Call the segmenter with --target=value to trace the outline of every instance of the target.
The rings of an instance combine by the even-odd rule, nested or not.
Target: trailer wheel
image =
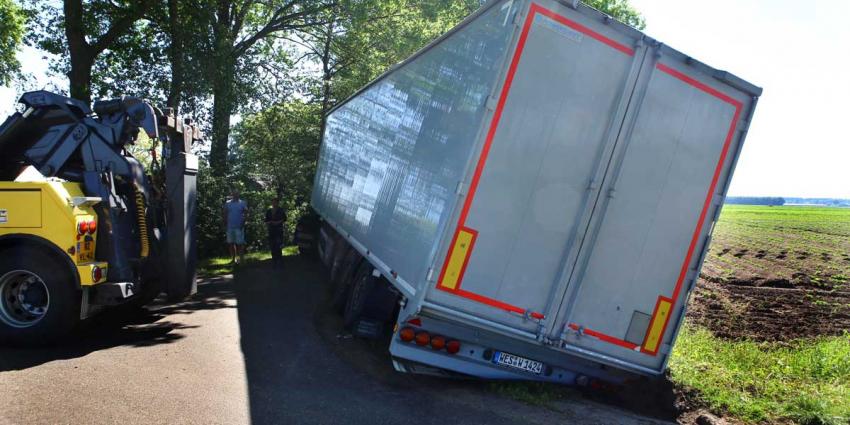
[[[0,341],[18,344],[35,344],[55,341],[69,334],[79,321],[81,293],[76,289],[69,268],[39,251],[31,248],[17,248],[0,252],[0,313]]]
[[[329,275],[331,284],[338,282],[339,274],[343,267],[344,261],[348,256],[350,249],[347,242],[344,239],[340,238],[336,244],[336,247],[332,256]]]
[[[362,261],[362,258],[357,251],[352,249],[344,259],[341,269],[335,281],[333,281],[333,293],[331,299],[331,306],[333,310],[341,314],[344,312],[351,286],[358,268]]]
[[[374,290],[377,280],[372,274],[373,267],[368,262],[364,262],[359,269],[355,279],[352,284],[352,286],[345,308],[343,316],[343,323],[346,328],[353,326],[361,316],[365,308],[370,295]]]

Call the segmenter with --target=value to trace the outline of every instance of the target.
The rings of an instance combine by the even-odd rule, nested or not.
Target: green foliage
[[[779,421],[786,419],[805,424],[847,424],[850,417],[850,332],[842,336],[799,341],[787,346],[778,346],[745,341],[738,342],[719,339],[713,336],[706,329],[684,326],[679,336],[669,366],[673,380],[677,383],[698,390],[703,400],[716,410],[723,411],[749,422]]]
[[[646,27],[645,20],[636,9],[631,6],[627,0],[584,0],[584,3],[594,8],[615,18],[620,21],[638,29],[642,30]]]
[[[357,8],[349,10],[351,17],[348,21],[343,35],[331,44],[331,55],[346,66],[336,70],[331,81],[331,105],[343,100],[360,88],[395,64],[405,59],[418,50],[450,29],[479,7],[479,0],[467,0],[447,2],[431,0],[425,1],[408,0],[372,1],[361,1]]]
[[[319,131],[320,119],[319,107],[315,104],[308,104],[298,100],[273,106],[259,113],[247,117],[234,129],[235,145],[239,157],[237,172],[251,176],[261,181],[286,199],[290,199],[295,203],[305,202],[309,197],[312,184],[320,137]]]
[[[23,38],[26,21],[24,11],[12,0],[0,0],[0,85],[8,85],[14,76],[18,73],[20,65],[16,57],[16,54]]]

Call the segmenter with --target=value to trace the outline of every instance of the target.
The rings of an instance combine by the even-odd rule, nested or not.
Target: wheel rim
[[[0,279],[0,317],[0,321],[9,326],[17,328],[25,328],[33,326],[43,319],[48,312],[50,301],[48,288],[42,279],[36,274],[26,270],[15,270],[6,273]]]

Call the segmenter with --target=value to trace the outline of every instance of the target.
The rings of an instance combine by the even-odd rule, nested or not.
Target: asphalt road
[[[520,424],[533,423],[642,424],[659,422],[588,400],[576,393],[542,405],[525,404],[494,390],[494,384],[480,381],[460,381],[394,373],[383,342],[357,340],[340,331],[338,320],[325,306],[327,277],[317,261],[288,256],[281,271],[264,264],[247,265],[233,275],[203,281],[196,298],[177,305],[155,305],[140,313],[115,312],[99,316],[86,326],[72,343],[57,347],[33,349],[0,349],[0,423],[93,423],[363,424],[431,423],[436,424]]]

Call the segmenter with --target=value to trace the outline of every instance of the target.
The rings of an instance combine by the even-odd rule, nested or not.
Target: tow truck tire
[[[0,332],[0,343],[19,345],[37,345],[56,342],[69,335],[79,322],[81,294],[75,287],[70,267],[36,249],[25,247],[10,249],[0,252]]]
[[[343,317],[343,324],[345,328],[351,328],[361,317],[364,311],[369,298],[375,287],[378,278],[374,277],[372,274],[374,267],[365,260],[360,267],[354,280],[348,297]]]

